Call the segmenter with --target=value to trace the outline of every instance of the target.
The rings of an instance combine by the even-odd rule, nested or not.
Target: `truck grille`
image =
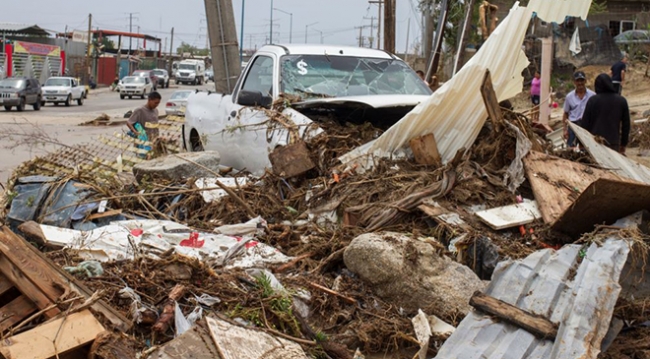
[[[0,93],[0,98],[10,98],[11,96],[11,94],[9,93]]]
[[[183,77],[187,77],[190,76],[190,73],[186,72],[180,72],[179,75]]]
[[[48,90],[44,92],[47,94],[55,94],[59,91],[53,90]]]

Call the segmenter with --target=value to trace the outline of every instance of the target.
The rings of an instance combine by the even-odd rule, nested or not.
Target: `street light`
[[[323,32],[319,30],[315,29],[312,29],[315,31],[320,33],[320,43],[323,44]]]
[[[287,12],[277,8],[274,8],[272,9],[289,15],[290,17],[290,38],[289,43],[292,43],[292,20],[293,14],[289,12]]]
[[[308,27],[314,25],[318,24],[320,22],[316,22],[306,25],[305,36],[305,43],[307,43],[308,39]]]

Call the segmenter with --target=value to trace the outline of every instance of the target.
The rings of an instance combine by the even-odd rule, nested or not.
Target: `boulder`
[[[186,178],[215,177],[214,174],[190,162],[186,161],[187,160],[197,163],[211,170],[216,173],[219,173],[220,154],[215,151],[205,151],[203,152],[189,152],[176,155],[170,155],[164,156],[137,164],[133,168],[133,173],[139,183],[144,178],[148,178],[152,180],[163,179],[174,181],[180,181]]]
[[[447,320],[455,318],[460,314],[465,315],[470,311],[469,300],[475,291],[484,289],[485,285],[471,269],[436,253],[431,245],[410,238],[398,233],[385,232],[364,234],[355,238],[344,252],[344,262],[347,268],[369,284],[379,297],[404,309],[410,314],[416,313],[420,308],[427,313],[436,315]]]

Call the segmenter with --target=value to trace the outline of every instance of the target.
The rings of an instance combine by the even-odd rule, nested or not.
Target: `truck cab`
[[[205,81],[205,65],[204,61],[191,59],[192,60],[184,60],[179,63],[177,72],[176,73],[176,84],[187,84],[202,85]]]

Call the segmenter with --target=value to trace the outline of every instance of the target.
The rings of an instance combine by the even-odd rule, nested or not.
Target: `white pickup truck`
[[[43,106],[47,103],[53,103],[57,106],[60,102],[69,107],[72,101],[76,101],[79,106],[83,105],[86,90],[84,86],[80,86],[77,80],[71,77],[51,77],[42,85],[42,92],[43,96],[41,105]]]
[[[219,152],[223,165],[246,170],[260,176],[271,164],[268,155],[278,147],[290,144],[289,133],[282,125],[269,128],[268,113],[264,110],[282,95],[295,100],[282,112],[299,127],[299,133],[302,138],[309,138],[323,131],[309,118],[325,112],[333,115],[342,122],[360,123],[369,122],[380,128],[389,128],[421,102],[428,98],[432,92],[410,67],[400,59],[384,51],[363,48],[315,45],[266,45],[256,52],[242,73],[231,94],[200,92],[191,95],[188,99],[185,124],[183,128],[184,145],[190,151],[215,150]]]

